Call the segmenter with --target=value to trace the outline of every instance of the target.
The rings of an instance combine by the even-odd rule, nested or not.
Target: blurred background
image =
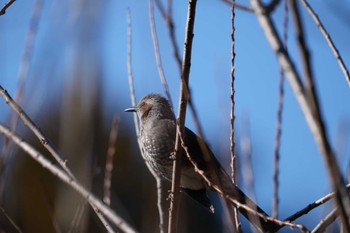
[[[103,1],[81,0],[75,1],[33,0],[15,2],[0,19],[0,84],[11,95],[20,99],[20,105],[50,139],[79,180],[96,195],[102,199],[105,163],[112,120],[115,114],[119,120],[111,190],[111,207],[140,232],[158,232],[158,222],[155,181],[144,164],[139,151],[132,116],[122,111],[131,105],[127,69],[127,8],[131,12],[132,46],[132,68],[137,101],[149,92],[164,94],[157,69],[149,21],[149,1]],[[241,188],[253,196],[266,212],[272,213],[273,191],[273,170],[280,69],[275,55],[270,47],[254,14],[236,8],[235,28],[235,110],[236,148],[238,155],[238,179]],[[24,232],[105,232],[104,228],[87,205],[78,221],[74,219],[82,201],[74,191],[44,169],[1,135],[0,140],[1,161],[0,165],[0,232],[16,232],[9,218]],[[231,60],[231,7],[221,0],[198,1],[196,14],[190,78],[191,95],[205,138],[218,158],[228,171],[230,162]],[[279,193],[279,218],[285,218],[331,191],[324,162],[289,84],[285,81],[285,89],[280,156]],[[347,173],[350,150],[349,138],[350,96],[349,86],[327,43],[303,6],[299,3],[311,56],[317,90],[328,134],[345,178]],[[329,32],[346,64],[350,65],[350,14],[350,2],[345,0],[309,1]],[[216,213],[211,215],[187,197],[183,196],[180,211],[179,232],[230,232],[226,215],[222,208],[221,198],[213,192],[209,195],[215,203]],[[176,112],[179,94],[179,72],[169,37],[169,30],[158,8],[154,7],[154,16],[163,66]],[[0,100],[0,122],[9,126],[17,123],[16,132],[50,158],[37,139],[15,116],[4,100]],[[187,10],[187,1],[176,1],[172,5],[176,40],[182,57]],[[296,221],[312,229],[332,208],[331,204],[325,204]],[[302,72],[300,56],[298,52],[292,19],[289,14],[288,49],[299,71]],[[283,28],[283,0],[272,14],[281,35]],[[242,146],[248,140],[251,152],[253,184],[246,179],[250,171]],[[185,125],[196,131],[192,116],[189,110]],[[249,7],[249,1],[238,2]],[[329,231],[338,232],[336,226]],[[161,1],[165,8],[168,1]],[[294,231],[286,228],[282,232]]]

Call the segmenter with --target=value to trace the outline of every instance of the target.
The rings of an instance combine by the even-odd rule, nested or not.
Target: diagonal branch
[[[336,201],[344,227],[350,231],[349,227],[350,211],[350,200],[345,187],[345,183],[340,171],[336,158],[328,140],[326,132],[320,110],[318,106],[317,96],[313,93],[309,93],[304,87],[292,61],[287,51],[283,47],[281,40],[277,33],[276,29],[270,17],[267,13],[259,0],[251,0],[252,7],[254,8],[260,24],[265,33],[266,37],[270,44],[270,45],[276,54],[280,64],[283,69],[296,97],[303,112],[310,129],[313,135],[325,162],[331,182],[332,187],[336,194]]]
[[[9,0],[3,7],[0,11],[0,16],[5,14],[7,9],[17,0]]]
[[[194,25],[196,6],[197,0],[189,0],[188,7],[188,11],[186,27],[186,31],[184,45],[184,53],[182,67],[181,78],[180,97],[179,102],[178,123],[177,131],[183,133],[185,128],[184,126],[185,122],[187,102],[189,97],[189,93],[188,88],[191,59]],[[171,189],[173,197],[170,204],[169,217],[169,222],[168,233],[175,233],[176,229],[177,215],[179,203],[179,190],[181,167],[181,155],[182,151],[181,144],[179,138],[179,132],[177,135],[175,145],[175,158],[173,166],[172,183],[172,189]]]
[[[40,142],[49,152],[60,165],[72,180],[75,181],[75,177],[67,165],[67,160],[63,160],[56,150],[53,145],[39,128],[39,127],[35,125],[35,124],[25,112],[12,98],[2,86],[0,84],[0,94],[5,101],[19,116],[24,123],[35,135],[39,140]],[[104,225],[108,232],[113,232],[112,228],[109,225],[105,218],[95,207],[91,202],[90,204],[101,221]]]
[[[328,32],[325,28],[321,21],[317,15],[313,10],[306,0],[301,0],[301,1],[315,22],[317,26],[320,30],[326,40],[334,55],[339,64],[339,65],[343,72],[347,82],[350,88],[350,75],[348,70],[338,50],[332,40],[331,37]]]
[[[149,14],[151,33],[153,42],[154,52],[156,59],[157,67],[159,75],[162,85],[171,107],[173,110],[173,104],[169,90],[164,71],[162,65],[160,54],[156,29],[154,17],[154,13],[153,0],[149,0]]]
[[[298,211],[294,214],[285,219],[285,221],[293,221],[304,215],[305,215],[311,211],[312,210],[334,198],[335,196],[334,192],[332,192],[319,199],[312,203],[308,205],[304,208]],[[348,184],[347,187],[347,191],[350,192],[350,184]]]
[[[94,207],[95,211],[103,213],[107,217],[118,227],[125,232],[136,232],[132,227],[112,210],[98,199],[92,194],[83,187],[78,181],[74,179],[47,159],[39,152],[34,149],[31,145],[26,142],[21,138],[12,133],[9,128],[0,123],[0,132],[10,139],[29,155],[44,168],[50,171],[54,175],[67,184],[75,190],[88,202]]]
[[[337,208],[336,208],[332,210],[325,218],[321,220],[317,226],[312,230],[312,233],[321,233],[325,232],[327,227],[335,221],[337,217]]]
[[[263,220],[264,223],[268,224],[269,222],[278,225],[278,227],[273,229],[271,229],[267,232],[274,232],[285,226],[287,226],[300,229],[303,232],[309,232],[307,228],[304,226],[300,224],[296,224],[292,223],[289,221],[285,221],[281,220],[271,217],[265,215],[240,202],[233,197],[223,192],[222,188],[215,184],[210,181],[209,177],[207,177],[204,171],[199,168],[195,161],[192,159],[187,147],[186,146],[183,139],[182,135],[179,135],[181,143],[181,145],[188,159],[194,167],[195,171],[207,182],[208,186],[212,188],[221,195],[228,201],[234,204],[236,208],[240,209],[245,211],[255,217],[248,220],[250,220],[252,224],[258,225],[260,224],[252,221],[259,219]]]

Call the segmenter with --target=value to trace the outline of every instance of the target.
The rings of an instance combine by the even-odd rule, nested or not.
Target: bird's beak
[[[128,108],[123,111],[125,112],[136,112],[137,110],[137,108],[135,107],[130,107],[132,108]]]

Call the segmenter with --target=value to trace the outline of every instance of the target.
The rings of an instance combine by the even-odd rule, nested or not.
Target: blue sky
[[[252,142],[253,165],[257,198],[265,209],[271,210],[274,140],[276,128],[279,70],[278,63],[260,27],[254,14],[236,10],[236,82],[235,107],[237,138],[245,131],[244,120],[249,119],[249,130]],[[148,16],[148,1],[115,1],[107,0],[101,5],[88,8],[91,12],[86,16],[98,20],[90,25],[85,44],[90,46],[87,50],[87,61],[98,62],[101,66],[102,74],[100,78],[103,90],[103,101],[107,120],[116,112],[120,115],[121,121],[131,123],[131,116],[123,114],[122,109],[130,106],[126,64],[126,12],[129,7],[132,15],[132,61],[137,100],[149,92],[164,93],[159,80],[154,56]],[[190,81],[192,96],[205,137],[216,154],[224,164],[228,164],[229,148],[230,85],[231,53],[231,22],[230,7],[219,0],[198,1],[194,33],[194,40]],[[46,0],[44,5],[29,71],[28,82],[31,86],[25,90],[30,99],[24,100],[23,105],[28,107],[33,115],[37,114],[44,102],[55,98],[64,84],[69,82],[65,73],[81,41],[76,36],[79,24],[74,24],[78,6],[69,5],[71,1],[56,1]],[[288,82],[286,80],[282,132],[280,188],[281,209],[287,216],[322,196],[330,190],[324,163]],[[349,157],[349,146],[350,92],[349,87],[330,49],[309,15],[300,4],[305,25],[307,41],[312,57],[312,64],[322,111],[330,140],[334,149],[338,154],[341,168],[345,171]],[[12,95],[16,90],[18,71],[24,47],[24,43],[34,1],[17,1],[8,10],[6,15],[0,17],[0,64],[1,70],[0,83]],[[350,36],[350,29],[345,18],[350,6],[346,1],[333,2],[329,0],[321,2],[309,1],[329,31],[346,64],[350,65],[350,48],[348,40]],[[179,75],[168,36],[168,30],[159,13],[155,11],[155,17],[163,65],[176,110],[179,91]],[[183,44],[187,10],[186,0],[174,4],[173,13],[176,30],[176,37],[181,53]],[[299,70],[302,71],[291,18],[290,20],[288,48]],[[272,15],[280,32],[282,28],[282,6]],[[6,121],[9,111],[4,101],[0,101],[0,121]],[[188,113],[186,123],[189,128],[195,129],[191,115]],[[343,133],[344,149],[338,147],[339,138]],[[318,213],[323,213],[321,207]],[[91,53],[96,57],[90,58]]]

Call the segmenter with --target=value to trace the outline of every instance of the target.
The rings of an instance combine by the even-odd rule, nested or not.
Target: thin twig
[[[337,216],[337,208],[336,208],[332,210],[325,218],[321,220],[317,226],[312,230],[312,233],[321,233],[325,232],[326,228],[332,223],[336,220]],[[341,231],[344,232],[346,231]]]
[[[130,9],[128,9],[127,14],[127,46],[128,50],[127,55],[127,62],[128,74],[130,94],[132,105],[132,106],[136,106],[136,102],[135,95],[133,78],[132,69],[131,54],[132,56],[131,50],[132,46],[131,19],[131,13]],[[160,233],[165,233],[166,229],[165,217],[163,209],[164,203],[163,199],[165,199],[162,194],[163,194],[163,187],[161,179],[149,166],[147,162],[146,165],[153,176],[155,178],[157,187],[157,204],[160,221],[159,225],[160,231]],[[134,125],[137,137],[138,144],[139,146],[141,145],[139,141],[140,140],[139,135],[139,127],[137,115],[138,114],[134,113]],[[142,152],[141,148],[139,148],[141,152],[142,154]]]
[[[79,227],[82,222],[83,217],[84,213],[86,210],[86,200],[84,199],[82,199],[79,204],[75,212],[71,222],[71,225],[68,230],[67,233],[73,233],[78,231]]]
[[[162,85],[171,107],[173,110],[173,101],[172,101],[168,86],[165,75],[162,65],[159,49],[158,40],[155,23],[154,17],[154,13],[153,0],[149,0],[149,15],[151,32],[153,43],[155,57],[156,59],[157,67],[159,75]]]
[[[332,51],[335,56],[336,60],[338,61],[339,65],[343,72],[347,82],[350,88],[350,75],[348,70],[339,52],[327,30],[325,28],[318,16],[313,10],[306,0],[301,0],[301,1],[313,19],[317,26],[320,30],[327,42]]]
[[[256,201],[256,197],[254,187],[254,175],[252,165],[252,146],[250,132],[250,128],[249,119],[247,115],[243,118],[242,127],[242,133],[240,143],[242,162],[243,179],[245,184],[246,184],[248,194],[251,196],[253,201]],[[256,222],[259,223],[258,219],[252,219],[257,217],[255,216],[249,216],[249,220],[252,222]],[[258,209],[254,209],[255,212]],[[262,229],[261,225],[260,227],[259,225],[260,229]],[[254,229],[251,230],[254,231]]]
[[[69,176],[70,178],[71,179],[75,181],[75,177],[67,165],[67,160],[62,160],[61,156],[58,153],[54,146],[39,128],[29,117],[23,109],[18,105],[1,85],[0,86],[0,94],[5,101],[19,116],[24,123],[35,135],[39,140],[40,142],[49,152],[60,165]],[[100,213],[92,203],[90,203],[90,204],[101,221],[104,225],[108,232],[113,232],[112,228],[110,226],[103,215]]]
[[[309,103],[309,107],[316,121],[318,131],[316,136],[316,140],[319,139],[319,145],[322,152],[322,149],[326,156],[327,164],[329,166],[329,170],[333,183],[333,189],[338,190],[338,197],[337,202],[339,209],[340,217],[345,231],[350,233],[350,199],[345,189],[345,182],[341,174],[334,152],[333,152],[327,137],[325,125],[321,114],[319,101],[316,90],[314,80],[311,64],[309,50],[304,37],[305,34],[301,20],[301,17],[297,3],[298,4],[296,0],[291,0],[291,10],[295,23],[295,30],[297,35],[298,41],[298,45],[300,52],[305,75],[307,83],[306,85]]]
[[[168,5],[167,12],[165,12],[164,8],[160,0],[155,0],[157,7],[166,23],[168,27],[170,40],[172,45],[174,58],[178,68],[180,76],[182,73],[182,61],[176,40],[175,35],[175,27],[172,16],[172,6],[171,8],[172,1],[168,0]],[[189,94],[188,105],[189,105],[191,112],[192,110],[193,115],[196,115],[195,109],[191,100],[190,93]],[[195,123],[198,119],[194,117],[194,118]]]
[[[311,65],[311,61],[310,52],[307,44],[305,38],[305,30],[304,30],[302,21],[301,16],[299,11],[298,2],[294,0],[290,0],[291,10],[294,22],[297,41],[298,46],[301,57],[304,73],[307,83],[306,87],[308,88],[311,93],[310,94],[314,95],[315,89],[313,79],[313,73]]]
[[[178,46],[176,41],[175,34],[175,28],[172,17],[172,13],[171,9],[172,9],[171,5],[169,6],[167,12],[165,12],[164,8],[160,1],[161,0],[155,0],[157,7],[166,23],[168,27],[169,31],[169,35],[173,50],[173,54],[175,59],[175,61],[178,67],[178,69],[181,75],[182,65],[182,59],[180,55]],[[168,4],[171,4],[171,2],[168,2]]]
[[[184,44],[184,53],[182,66],[181,79],[180,96],[179,103],[178,120],[177,125],[178,123],[175,145],[175,158],[173,166],[172,183],[171,191],[172,193],[172,198],[170,203],[169,216],[169,222],[168,233],[175,233],[177,228],[177,219],[179,203],[179,187],[180,183],[181,163],[181,157],[182,149],[178,133],[183,133],[185,128],[184,123],[185,125],[186,110],[187,102],[189,98],[189,93],[188,88],[190,69],[192,48],[194,25],[196,6],[197,0],[189,0],[188,7],[188,11]]]
[[[236,4],[235,0],[232,0],[231,13],[231,25],[232,29],[231,30],[231,69],[230,73],[231,81],[231,93],[230,98],[231,102],[230,121],[230,148],[231,170],[231,175],[232,181],[235,185],[236,181],[236,159],[235,136],[235,123],[234,125],[235,119],[235,85],[234,87],[235,81],[235,74],[234,76],[235,68],[235,59],[236,55],[235,50],[235,10]],[[233,219],[232,219],[235,232],[239,233],[240,231],[241,233],[241,226],[240,221],[238,216],[238,212],[236,208],[234,208],[233,213]]]
[[[126,232],[136,232],[126,221],[119,216],[111,209],[98,199],[94,195],[88,191],[78,182],[70,176],[67,173],[56,166],[50,161],[45,158],[41,153],[36,150],[29,144],[23,139],[17,136],[11,132],[9,128],[0,123],[0,130],[4,135],[12,140],[24,151],[33,159],[37,162],[44,168],[48,170],[62,181],[67,184],[79,193],[86,201],[90,203],[95,207],[96,211],[100,212],[112,221],[117,227]]]
[[[119,118],[116,114],[113,118],[112,124],[109,137],[107,153],[106,158],[105,168],[104,183],[104,188],[103,201],[108,205],[110,205],[111,200],[111,196],[110,192],[112,175],[113,167],[114,155],[115,157],[116,150],[115,146],[117,141],[119,122]]]
[[[134,86],[132,68],[132,61],[131,63],[132,57],[132,51],[131,53],[132,45],[132,37],[131,18],[131,12],[129,8],[127,10],[127,62],[128,78],[129,82],[130,94],[132,106],[136,106],[136,102]],[[133,113],[134,123],[137,138],[139,141],[139,128],[137,114],[135,113]]]
[[[304,232],[309,232],[307,228],[304,226],[300,224],[294,224],[288,221],[284,221],[274,218],[265,215],[254,210],[248,206],[239,202],[233,197],[224,193],[222,189],[217,185],[211,182],[209,178],[206,175],[204,171],[199,168],[195,161],[192,160],[191,156],[187,147],[184,142],[182,135],[179,135],[181,143],[181,145],[188,159],[194,167],[195,171],[207,182],[208,186],[212,188],[227,200],[234,204],[236,208],[240,209],[245,211],[251,215],[261,219],[266,223],[271,222],[275,224],[279,225],[279,229],[284,226],[288,226],[293,228],[297,228]],[[270,229],[272,230],[276,230],[277,232],[278,229]]]
[[[167,16],[167,13],[166,13],[164,8],[160,0],[155,0],[156,5],[163,18],[166,20]]]
[[[222,185],[218,176],[218,172],[213,165],[214,163],[209,151],[208,148],[204,142],[205,142],[205,138],[199,120],[196,109],[195,109],[190,95],[189,98],[188,103],[193,107],[191,108],[194,122],[199,138],[204,139],[198,141],[201,151],[203,154],[204,159],[209,165],[207,169],[211,175],[213,180],[216,180],[216,184],[217,183],[219,188],[221,189]],[[238,228],[236,228],[236,224],[235,220],[237,215],[235,216],[236,209],[231,207],[231,205],[227,199],[224,199],[226,205],[226,209],[228,213],[230,221],[232,222],[233,230],[238,233]]]
[[[5,14],[7,9],[17,0],[9,0],[0,11],[0,16]]]
[[[0,208],[1,211],[4,216],[15,229],[18,233],[22,233],[21,229],[20,228],[15,222],[6,212],[1,205]]]
[[[285,221],[293,221],[308,213],[312,210],[334,198],[335,196],[334,192],[332,192],[319,199],[312,203],[308,205],[304,208],[298,211],[294,214],[285,219]],[[348,192],[350,192],[350,184],[346,184],[348,185],[346,187]]]
[[[285,73],[303,112],[307,122],[325,162],[331,182],[333,190],[337,193],[336,198],[336,202],[339,208],[344,224],[349,225],[348,222],[350,218],[350,200],[345,188],[345,183],[342,176],[333,151],[330,145],[324,126],[322,117],[316,101],[316,96],[306,91],[288,53],[283,47],[281,40],[278,35],[275,27],[269,15],[265,11],[260,0],[251,0],[251,4],[255,11],[260,24],[272,48],[276,54],[280,64]]]
[[[273,198],[273,212],[272,217],[278,218],[279,193],[279,170],[280,150],[281,138],[282,128],[281,130],[282,122],[283,103],[284,95],[284,73],[282,68],[280,68],[279,90],[278,97],[277,123],[276,128],[275,144],[274,153],[274,170],[273,179],[274,183]],[[284,9],[283,35],[283,47],[287,50],[288,27],[288,0],[285,0]]]
[[[77,230],[81,221],[82,220],[85,209],[86,203],[85,199],[81,199],[75,211],[69,227],[67,230],[67,233],[73,233],[79,230]]]
[[[2,86],[0,84],[0,94],[5,101],[20,117],[24,123],[37,137],[41,143],[50,153],[55,159],[62,167],[67,172],[70,177],[75,177],[67,166],[67,162],[66,160],[62,160],[60,156],[56,151],[57,151],[49,141],[42,131],[35,124],[29,117],[25,112],[12,98]]]
[[[37,31],[42,11],[43,0],[36,0],[30,20],[25,42],[24,50],[21,61],[20,66],[18,73],[18,79],[16,91],[15,96],[15,102],[20,103],[24,94],[24,90],[26,78],[27,78],[33,51],[35,39],[36,39]],[[6,169],[6,165],[11,153],[8,153],[11,147],[11,140],[5,140],[1,153],[3,155],[0,159],[0,175],[2,178],[1,173]],[[15,132],[16,130],[18,119],[18,115],[12,111],[10,118],[10,125],[12,132]],[[0,197],[4,196],[1,194],[4,190],[4,188],[6,181],[0,182]]]
[[[234,2],[233,2],[229,0],[221,0],[224,2],[231,5],[231,6],[234,5],[236,9],[237,8],[248,12],[252,12],[252,13],[254,12],[252,8],[247,6],[245,6],[241,4]]]

